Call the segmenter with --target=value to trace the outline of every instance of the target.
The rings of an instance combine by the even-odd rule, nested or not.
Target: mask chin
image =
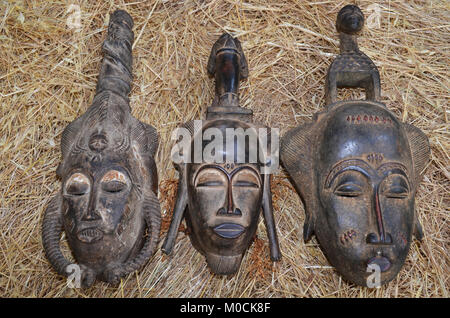
[[[228,275],[233,274],[237,272],[240,266],[242,260],[243,254],[227,256],[214,254],[210,253],[206,253],[206,260],[208,265],[214,273],[221,275]]]

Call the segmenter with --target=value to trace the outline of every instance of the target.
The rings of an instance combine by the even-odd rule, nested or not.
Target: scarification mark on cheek
[[[357,237],[357,233],[355,230],[351,229],[351,230],[346,231],[342,234],[341,234],[340,238],[340,242],[344,245],[352,244],[350,243]]]
[[[406,247],[406,246],[408,242],[405,236],[402,232],[399,232],[397,236],[399,241],[402,248]]]

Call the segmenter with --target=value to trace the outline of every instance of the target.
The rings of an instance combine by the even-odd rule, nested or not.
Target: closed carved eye
[[[234,181],[233,186],[240,187],[246,187],[255,188],[259,188],[259,184],[255,183],[255,182],[243,180],[239,180],[235,182]]]
[[[101,185],[102,190],[112,193],[115,193],[120,192],[127,188],[127,176],[122,172],[115,170],[110,170],[103,176],[100,183]]]
[[[211,168],[213,169],[205,169],[203,170],[197,175],[196,180],[196,187],[220,187],[225,186],[227,181],[226,178],[222,172],[216,169]]]
[[[74,174],[70,176],[66,182],[65,189],[65,193],[70,195],[77,196],[81,196],[90,192],[90,182],[88,177],[81,173],[74,173]]]
[[[115,192],[119,192],[126,188],[127,185],[125,183],[118,181],[113,180],[108,182],[102,183],[102,189],[105,191],[114,193]]]
[[[260,183],[258,175],[252,170],[248,169],[242,169],[234,175],[232,181],[233,179],[232,185],[235,187],[260,188]]]
[[[345,183],[337,186],[334,191],[334,194],[339,196],[350,197],[355,197],[360,196],[363,192],[363,190],[360,185],[358,185],[354,183]]]
[[[391,198],[400,199],[408,197],[409,193],[409,189],[408,184],[405,178],[399,175],[390,175],[383,183],[382,191],[382,195],[387,196],[385,197]]]
[[[201,182],[197,184],[197,187],[212,187],[223,186],[223,182],[219,180],[209,180],[207,181]]]

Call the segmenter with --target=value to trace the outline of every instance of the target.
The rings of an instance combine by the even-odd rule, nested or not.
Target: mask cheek
[[[392,259],[404,259],[408,251],[412,236],[414,225],[414,198],[407,198],[403,199],[393,198],[388,198],[381,195],[380,204],[384,219],[384,225],[387,232],[391,234],[393,243],[392,252]]]
[[[242,217],[241,224],[246,227],[250,226],[250,222],[256,222],[259,220],[255,216],[260,212],[262,200],[262,190],[259,188],[248,188],[241,187],[237,188],[234,188],[233,191],[234,206],[241,211]]]
[[[126,212],[133,212],[128,210],[132,207],[130,207],[126,196],[119,196],[117,197],[107,197],[103,200],[100,200],[97,210],[101,217],[102,221],[102,226],[105,233],[113,233],[118,228],[119,224],[126,222],[125,215],[130,214]]]
[[[191,197],[191,203],[192,211],[189,212],[197,217],[192,219],[195,223],[196,219],[201,220],[201,223],[210,226],[215,226],[214,218],[218,213],[221,208],[226,209],[226,189],[223,187],[215,187],[207,188],[205,187],[200,189],[198,188],[193,191]]]
[[[69,196],[63,198],[64,223],[65,229],[70,232],[75,232],[77,225],[81,222],[82,218],[87,212],[89,200],[88,196],[83,196],[77,197]]]
[[[319,223],[325,224],[326,231],[318,231],[322,241],[327,241],[326,245],[339,250],[337,257],[345,257],[356,262],[361,262],[365,257],[365,252],[368,248],[365,238],[369,228],[370,222],[369,218],[372,212],[370,208],[370,200],[366,195],[362,195],[355,197],[347,197],[335,195],[331,191],[326,193],[324,192],[321,197],[322,207],[319,217],[323,219]],[[331,251],[331,254],[336,254],[336,251]]]

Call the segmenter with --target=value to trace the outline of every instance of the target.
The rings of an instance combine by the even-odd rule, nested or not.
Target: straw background
[[[184,231],[180,231],[172,254],[166,257],[159,248],[154,256],[140,272],[126,276],[117,288],[101,282],[86,290],[68,288],[65,278],[56,274],[44,256],[40,232],[43,213],[53,195],[61,188],[55,170],[61,159],[60,140],[63,129],[86,110],[92,101],[102,56],[100,48],[105,37],[110,13],[119,8],[127,10],[134,19],[133,86],[130,97],[132,112],[135,117],[156,127],[161,138],[156,159],[160,182],[160,198],[164,222],[159,247],[165,237],[176,192],[177,174],[169,158],[172,145],[171,132],[182,123],[194,119],[202,119],[214,95],[214,81],[207,76],[206,65],[212,44],[225,30],[240,39],[249,64],[249,78],[241,83],[241,105],[254,111],[256,122],[280,128],[281,136],[289,129],[308,120],[324,107],[324,80],[327,69],[338,50],[338,37],[334,25],[337,13],[348,1],[239,0],[133,1],[0,1],[0,297],[448,297],[450,284],[449,253],[450,167],[449,104],[450,6],[449,1],[378,1],[375,10],[371,1],[357,1],[367,19],[379,8],[380,24],[371,18],[359,38],[359,47],[379,66],[383,101],[402,121],[413,124],[425,132],[431,144],[431,158],[416,196],[416,210],[422,223],[425,236],[423,242],[413,241],[406,263],[396,279],[379,289],[360,288],[345,282],[329,264],[314,239],[306,245],[302,239],[304,215],[303,206],[282,168],[273,176],[274,213],[283,257],[279,263],[271,264],[264,223],[261,217],[255,241],[244,258],[239,272],[230,278],[210,274],[203,257],[192,246]],[[66,25],[74,11],[67,12],[71,3],[79,5],[81,12],[81,26],[78,31]],[[341,98],[362,98],[361,92],[343,91]]]

